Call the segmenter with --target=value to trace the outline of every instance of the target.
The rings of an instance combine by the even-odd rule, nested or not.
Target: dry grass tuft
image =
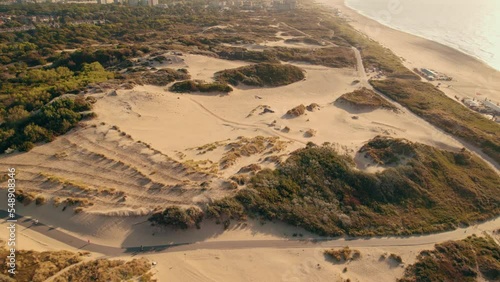
[[[235,164],[238,159],[242,157],[248,157],[255,154],[267,153],[270,154],[283,151],[286,147],[289,142],[279,140],[279,137],[268,137],[258,136],[253,138],[239,137],[237,142],[233,142],[226,145],[227,152],[223,156],[219,163],[222,169],[225,169]]]
[[[357,260],[361,258],[361,253],[357,250],[352,250],[348,247],[344,247],[343,249],[334,249],[326,250],[324,251],[324,255],[328,258],[333,260],[334,262],[339,263],[345,262],[353,260]]]
[[[122,260],[116,260],[100,259],[89,261],[73,267],[53,280],[56,282],[63,282],[70,281],[75,282],[98,281],[120,282],[121,281],[136,281],[149,282],[153,281],[149,272],[151,269],[151,264],[146,258],[136,259],[126,262]]]
[[[305,114],[306,108],[303,104],[300,105],[295,107],[287,111],[286,115],[290,117],[297,117],[302,115]]]
[[[13,281],[30,281],[37,282],[46,281],[46,279],[52,276],[61,270],[77,263],[81,261],[84,253],[73,253],[68,251],[46,252],[42,252],[21,250],[17,250],[16,255],[17,268],[20,270],[16,272],[16,274]],[[5,259],[9,253],[8,250],[2,247],[0,250],[0,281],[8,281],[5,274],[7,271],[7,265]]]

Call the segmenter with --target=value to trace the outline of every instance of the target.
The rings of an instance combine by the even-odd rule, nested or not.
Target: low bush
[[[401,282],[434,281],[452,281],[471,282],[476,281],[481,276],[481,280],[490,281],[497,281],[500,276],[500,248],[491,237],[477,237],[474,235],[460,241],[450,241],[440,244],[435,245],[435,249],[423,251],[418,255],[416,263],[407,267],[404,274],[403,278],[397,281]]]
[[[221,71],[215,74],[217,80],[221,82],[228,83],[236,86],[240,83],[252,86],[269,86],[273,87],[287,85],[304,79],[304,73],[302,69],[292,65],[288,65],[264,63],[263,63],[232,69]]]
[[[392,260],[397,263],[400,264],[403,262],[401,256],[397,255],[393,253],[391,253],[388,258],[391,260]]]
[[[167,208],[162,212],[153,214],[148,220],[155,225],[166,226],[170,226],[175,228],[186,229],[190,228],[195,227],[199,228],[204,215],[200,209],[193,207],[186,209],[176,206],[172,206]]]
[[[305,114],[306,107],[302,104],[300,105],[295,107],[291,109],[286,112],[286,115],[290,117],[297,117],[302,115]]]
[[[325,250],[324,253],[325,256],[337,263],[346,262],[350,260],[357,260],[361,258],[361,253],[357,250],[351,250],[349,247],[345,247],[341,249],[335,249]]]
[[[225,83],[218,82],[206,83],[201,81],[185,80],[187,81],[176,82],[168,89],[173,92],[183,93],[198,92],[219,92],[228,93],[234,90],[230,86]]]

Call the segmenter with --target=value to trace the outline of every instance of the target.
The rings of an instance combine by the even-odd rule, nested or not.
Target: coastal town
[[[216,7],[224,9],[258,10],[270,10],[281,11],[292,10],[297,7],[297,0],[220,0],[208,0],[206,4],[207,7]],[[168,1],[165,3],[161,3],[157,0],[40,0],[10,0],[8,1],[0,2],[0,4],[5,5],[17,3],[19,4],[40,3],[78,4],[113,4],[135,6],[156,6],[159,8],[168,8],[169,6],[182,5],[188,2],[181,0]]]

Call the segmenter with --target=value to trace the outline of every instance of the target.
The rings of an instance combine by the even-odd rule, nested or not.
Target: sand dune
[[[457,150],[465,146],[461,142],[439,130],[397,105],[399,112],[378,109],[371,111],[333,105],[334,101],[343,94],[359,88],[351,82],[364,78],[355,69],[336,69],[305,64],[294,64],[306,70],[306,80],[277,88],[236,87],[229,95],[176,94],[159,87],[145,85],[126,90],[118,90],[114,96],[107,93],[95,94],[97,119],[88,121],[51,143],[40,146],[27,153],[0,156],[0,168],[16,167],[19,188],[60,202],[69,197],[87,198],[92,204],[76,215],[70,210],[62,211],[64,204],[54,208],[51,201],[42,207],[32,204],[21,209],[22,214],[35,216],[47,224],[66,231],[78,237],[113,246],[136,246],[142,243],[161,244],[173,242],[275,238],[288,238],[294,233],[306,233],[299,229],[272,223],[262,227],[257,221],[233,227],[225,233],[220,226],[205,222],[200,230],[186,232],[151,227],[146,220],[152,210],[174,204],[183,206],[196,205],[234,193],[238,188],[227,179],[244,167],[256,163],[264,167],[274,167],[273,162],[266,162],[266,157],[274,156],[283,160],[291,151],[305,146],[308,142],[333,144],[340,151],[353,156],[359,169],[375,172],[382,170],[355,153],[366,141],[378,135],[399,137],[449,150]],[[162,282],[166,276],[173,281],[339,281],[349,278],[353,281],[390,281],[402,274],[403,269],[378,260],[382,253],[393,252],[402,255],[405,263],[411,263],[417,251],[433,246],[360,248],[363,257],[361,261],[349,263],[347,272],[342,273],[345,265],[335,265],[324,260],[322,249],[306,249],[201,250],[178,253],[146,255],[157,262],[156,275]],[[448,95],[467,95],[482,82],[482,77],[497,77],[488,68],[471,59],[458,55],[439,57],[441,46],[380,26],[381,33],[373,36],[405,58],[409,67],[425,65],[443,71],[457,79]],[[186,67],[194,79],[211,81],[215,72],[249,64],[187,54],[176,64],[155,67]],[[43,250],[68,248],[24,229],[26,247]],[[298,105],[316,103],[321,107],[296,118],[286,118],[286,111]],[[228,154],[245,144],[252,148],[225,166]],[[355,26],[363,30],[373,23],[352,13]],[[480,70],[474,74],[451,69],[460,59],[467,68]],[[486,90],[494,97],[498,97],[498,80],[493,79]],[[261,113],[262,105],[268,106],[273,112]],[[313,129],[316,135],[308,137],[305,132]]]

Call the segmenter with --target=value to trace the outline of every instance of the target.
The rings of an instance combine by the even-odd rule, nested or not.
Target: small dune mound
[[[338,98],[335,102],[337,104],[343,104],[355,107],[361,110],[372,110],[381,108],[382,109],[390,110],[396,112],[399,110],[390,103],[381,97],[371,90],[364,87],[349,93],[344,94]]]
[[[274,87],[287,85],[304,79],[305,78],[303,70],[298,67],[291,65],[264,63],[263,63],[232,69],[221,71],[215,74],[217,81],[230,84],[236,86],[240,83],[251,86],[257,86],[261,87],[268,86]]]
[[[381,136],[377,136],[366,144],[358,151],[361,153],[365,153],[365,157],[370,157],[376,163],[382,165],[395,165],[399,163],[405,159],[414,157],[416,153],[414,146],[410,141],[403,139],[395,139]]]
[[[306,109],[311,112],[312,112],[320,108],[319,104],[315,103],[311,103],[310,105],[306,106]]]
[[[297,117],[302,115],[305,114],[306,108],[302,103],[301,105],[294,107],[294,108],[287,111],[286,115],[290,117]]]
[[[202,92],[219,92],[228,93],[233,90],[227,83],[217,82],[207,83],[203,81],[195,80],[184,80],[186,81],[177,82],[172,85],[169,89],[170,91],[179,93]]]
[[[307,137],[308,138],[316,136],[317,132],[317,131],[313,129],[311,129],[307,130],[304,134],[304,137]]]

